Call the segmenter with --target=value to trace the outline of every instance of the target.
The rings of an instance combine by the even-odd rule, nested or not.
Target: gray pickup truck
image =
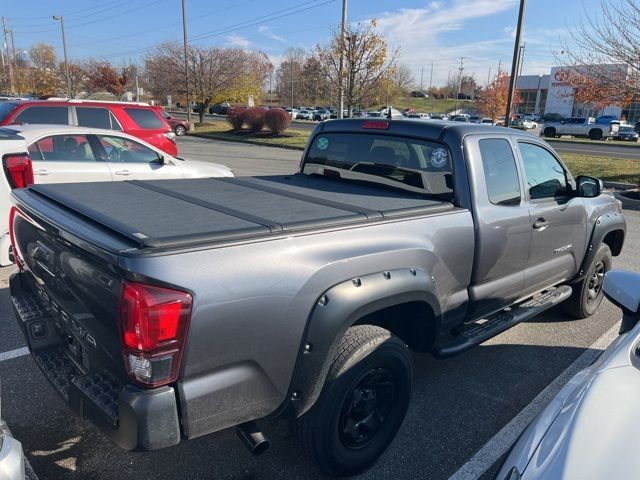
[[[324,121],[312,132],[298,172],[294,175],[30,186],[12,193],[15,202],[10,221],[13,250],[19,269],[9,282],[15,313],[37,365],[74,412],[93,423],[124,449],[157,449],[233,426],[253,453],[261,452],[270,444],[255,420],[279,417],[291,418],[295,437],[323,472],[334,475],[355,473],[369,467],[389,445],[403,421],[412,393],[412,350],[444,357],[458,354],[559,303],[574,317],[585,318],[595,312],[602,298],[602,277],[622,248],[627,227],[619,205],[593,177],[574,177],[545,142],[517,131],[492,126],[378,119]]]

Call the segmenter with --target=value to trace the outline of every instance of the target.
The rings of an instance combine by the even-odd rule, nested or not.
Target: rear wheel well
[[[611,251],[613,256],[618,256],[621,252],[624,241],[624,232],[621,230],[614,230],[608,233],[607,233],[603,240],[603,243],[607,244]]]
[[[390,331],[404,341],[412,351],[427,352],[432,348],[436,333],[436,324],[434,311],[428,303],[421,301],[412,301],[387,307],[368,314],[356,321],[353,325],[376,325]]]

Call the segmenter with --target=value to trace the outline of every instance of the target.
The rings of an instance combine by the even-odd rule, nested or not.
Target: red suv
[[[147,104],[131,102],[108,102],[77,100],[28,100],[0,102],[0,126],[15,124],[51,124],[72,125],[121,131],[141,139],[173,156],[177,155],[177,147],[175,141],[175,135],[168,123],[155,109]]]

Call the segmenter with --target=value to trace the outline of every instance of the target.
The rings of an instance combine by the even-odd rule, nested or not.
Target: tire
[[[563,304],[563,310],[568,314],[577,319],[584,319],[594,314],[602,301],[603,297],[602,283],[604,278],[604,274],[611,269],[612,263],[612,255],[608,246],[603,243],[598,250],[594,258],[584,279],[573,285],[573,293]]]
[[[594,129],[590,131],[589,130],[588,138],[592,140],[601,140],[603,135],[603,134],[602,130],[598,129]]]
[[[178,136],[182,136],[185,135],[186,131],[186,128],[182,125],[177,125],[174,130],[176,135]]]
[[[341,341],[319,398],[314,406],[293,424],[294,436],[307,454],[324,474],[334,476],[355,474],[363,471],[373,464],[389,445],[403,422],[411,397],[413,374],[411,354],[407,346],[387,330],[371,325],[349,327]],[[383,418],[381,423],[375,418]]]
[[[555,128],[549,127],[548,127],[544,129],[544,136],[548,138],[557,136],[556,135],[556,131]]]

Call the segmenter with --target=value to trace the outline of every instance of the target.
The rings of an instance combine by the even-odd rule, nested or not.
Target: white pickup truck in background
[[[618,130],[619,126],[619,122],[615,121],[604,123],[597,123],[593,117],[570,117],[557,122],[550,122],[545,124],[543,131],[544,137],[556,138],[564,135],[568,135],[576,137],[586,137],[592,140],[599,140],[612,137]]]

